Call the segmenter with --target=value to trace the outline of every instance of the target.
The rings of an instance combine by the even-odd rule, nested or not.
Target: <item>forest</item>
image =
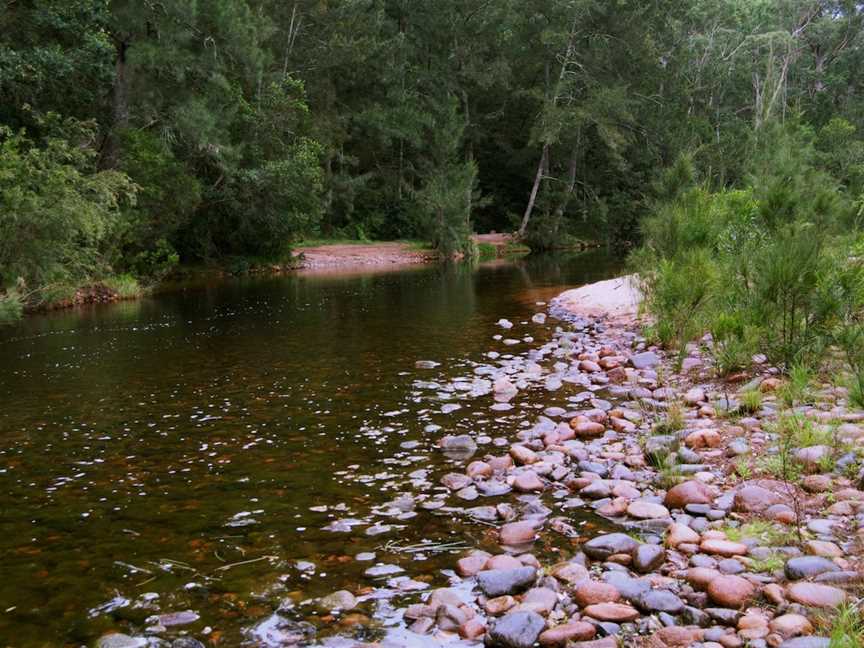
[[[557,247],[577,237],[626,249],[643,241],[643,218],[682,198],[737,208],[763,188],[790,213],[831,207],[826,218],[847,234],[856,228],[864,210],[864,75],[864,9],[854,0],[434,0],[206,0],[5,0],[0,16],[0,304],[7,314],[60,298],[78,286],[99,281],[132,293],[185,265],[215,264],[234,269],[288,258],[292,243],[304,237],[427,241],[444,255],[472,255],[471,232],[516,232],[534,249]]]

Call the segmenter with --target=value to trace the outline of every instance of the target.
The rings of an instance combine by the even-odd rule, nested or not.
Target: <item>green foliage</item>
[[[831,288],[850,252],[836,242],[864,222],[864,101],[857,85],[864,54],[860,37],[864,8],[849,2],[820,3],[803,24],[794,3],[656,3],[542,0],[526,11],[520,3],[452,0],[388,2],[150,1],[42,0],[11,2],[0,15],[0,124],[21,140],[20,151],[42,151],[54,182],[27,191],[25,218],[61,200],[41,229],[55,228],[47,239],[62,241],[44,257],[40,236],[23,238],[15,269],[0,258],[3,283],[26,273],[32,289],[126,272],[146,283],[159,280],[184,262],[284,259],[291,241],[305,236],[428,240],[447,255],[474,257],[473,230],[505,231],[520,223],[537,178],[525,240],[534,247],[553,248],[580,240],[645,242],[637,265],[648,287],[657,337],[681,350],[690,338],[710,331],[716,366],[722,373],[747,366],[754,350],[787,367],[835,341],[844,297]],[[90,125],[85,136],[78,127],[39,118],[52,112]],[[57,169],[73,169],[62,192]],[[111,195],[119,207],[91,210]],[[127,201],[134,183],[138,203]]]
[[[799,362],[794,364],[789,368],[788,375],[788,379],[781,387],[778,393],[785,405],[789,407],[808,401],[811,395],[810,388],[813,379],[813,375],[809,365]]]
[[[0,324],[6,324],[20,319],[23,311],[23,300],[16,290],[11,290],[0,296]]]
[[[752,472],[752,468],[749,459],[745,457],[741,457],[736,460],[735,465],[735,470],[736,474],[744,480],[750,479]]]
[[[794,539],[787,529],[771,522],[760,520],[754,520],[738,526],[728,526],[723,529],[729,539],[735,541],[741,541],[747,539],[754,539],[759,541],[761,545],[770,546],[782,546],[790,543]]]
[[[775,552],[763,558],[757,559],[752,559],[750,563],[751,568],[756,572],[769,573],[777,572],[782,570],[786,561],[783,554]]]
[[[684,414],[684,407],[680,401],[674,400],[668,402],[665,414],[662,419],[653,428],[653,433],[662,435],[674,433],[684,429],[685,425]]]
[[[202,185],[177,158],[165,141],[148,131],[128,130],[118,135],[124,152],[119,166],[139,187],[136,204],[124,212],[123,229],[117,251],[116,265],[131,270],[136,276],[159,278],[166,275],[179,261],[179,255],[175,247],[183,228],[187,227],[201,201]]]
[[[435,107],[437,113],[429,137],[429,158],[422,173],[423,185],[415,194],[418,211],[418,219],[427,237],[441,254],[448,258],[461,253],[467,257],[476,258],[476,251],[471,238],[471,218],[472,203],[477,198],[476,187],[478,169],[475,161],[463,159],[460,150],[464,126],[459,119],[457,102],[454,97],[450,97],[441,105]]]
[[[113,171],[97,171],[94,166],[95,152],[86,144],[93,139],[90,126],[69,120],[61,122],[54,115],[41,122],[45,130],[63,130],[69,137],[48,136],[39,142],[0,126],[0,285],[8,286],[20,279],[27,286],[38,287],[57,282],[82,280],[105,271],[107,267],[106,248],[110,246],[117,231],[120,211],[134,199],[135,187],[124,174]]]
[[[829,432],[817,427],[812,420],[799,414],[784,414],[770,427],[771,431],[779,435],[781,439],[789,438],[792,446],[799,447],[806,447],[816,445],[833,445],[833,435]]]
[[[796,464],[788,457],[784,456],[784,450],[774,454],[770,454],[757,458],[755,462],[755,467],[758,472],[767,474],[774,477],[792,482],[799,480],[802,476],[802,471],[800,466]]]
[[[683,352],[685,344],[696,336],[706,326],[705,313],[712,295],[712,286],[720,280],[716,264],[706,249],[695,247],[686,250],[674,258],[661,258],[656,267],[641,273],[642,289],[648,308],[658,319],[657,334],[662,344],[673,345]],[[700,277],[700,281],[693,281],[692,277]]]
[[[851,253],[849,238],[844,235],[850,208],[832,177],[814,166],[817,159],[807,130],[793,126],[765,130],[750,162],[750,187],[744,190],[724,190],[713,193],[701,187],[678,193],[670,202],[662,203],[645,222],[645,244],[631,259],[640,275],[648,309],[656,319],[655,329],[662,343],[682,349],[686,343],[710,331],[711,351],[719,374],[747,367],[753,354],[764,351],[771,361],[788,370],[814,361],[828,345],[841,339],[864,305],[861,274],[858,263],[847,263]],[[856,346],[851,339],[844,346],[851,351]]]

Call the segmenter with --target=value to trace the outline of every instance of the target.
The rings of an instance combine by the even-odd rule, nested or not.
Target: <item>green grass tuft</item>
[[[864,615],[858,602],[846,602],[835,608],[816,617],[816,624],[821,634],[830,636],[829,648],[859,648],[864,645]]]
[[[741,412],[751,414],[758,412],[762,406],[762,394],[757,388],[752,390],[748,390],[742,393],[740,399],[739,408]]]
[[[114,276],[106,279],[101,282],[108,288],[115,292],[122,299],[129,299],[139,297],[143,292],[141,285],[135,278],[127,274]]]
[[[498,251],[496,246],[490,243],[482,242],[477,243],[478,259],[480,261],[486,261],[498,258]]]

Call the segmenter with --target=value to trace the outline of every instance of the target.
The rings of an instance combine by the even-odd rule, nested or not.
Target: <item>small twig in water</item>
[[[400,546],[392,542],[389,542],[381,547],[382,549],[393,552],[410,553],[416,553],[442,551],[448,551],[468,548],[467,544],[461,541],[454,541],[454,542],[435,544],[425,544],[421,543],[412,545]]]
[[[143,573],[150,575],[152,574],[152,571],[121,561],[115,561],[114,565],[115,564],[123,567],[133,572],[134,573],[138,572]]]
[[[275,560],[278,558],[275,556],[262,556],[257,558],[224,565],[217,568],[213,571],[225,571],[234,567],[254,563],[265,560]]]

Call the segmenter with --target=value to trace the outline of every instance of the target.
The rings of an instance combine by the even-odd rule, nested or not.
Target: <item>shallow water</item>
[[[450,461],[432,448],[445,432],[509,436],[541,406],[556,404],[565,394],[524,399],[511,412],[490,412],[491,397],[460,401],[452,388],[453,377],[468,376],[487,351],[519,354],[534,344],[503,345],[492,336],[545,339],[554,321],[542,327],[525,321],[546,301],[565,288],[613,276],[620,267],[610,255],[596,252],[468,267],[424,267],[398,271],[246,279],[199,286],[134,302],[38,316],[0,333],[0,645],[28,646],[88,645],[108,629],[139,633],[159,622],[149,616],[191,610],[196,614],[161,620],[166,638],[184,631],[221,646],[281,641],[287,631],[273,627],[273,609],[282,604],[286,617],[310,620],[321,634],[363,632],[300,603],[342,588],[369,593],[366,613],[386,621],[386,602],[374,602],[373,581],[362,573],[376,562],[399,565],[417,582],[442,583],[440,569],[453,566],[455,555],[435,549],[403,551],[424,541],[482,547],[490,543],[490,528],[444,513],[420,509],[402,519],[375,507],[428,480],[433,486]],[[505,332],[494,324],[502,316],[518,324]],[[376,552],[372,563],[354,560],[359,552]],[[430,370],[415,367],[418,359],[441,363]],[[451,400],[462,408],[444,415],[440,408]],[[339,519],[349,532],[323,529]],[[580,523],[595,523],[586,513]]]

